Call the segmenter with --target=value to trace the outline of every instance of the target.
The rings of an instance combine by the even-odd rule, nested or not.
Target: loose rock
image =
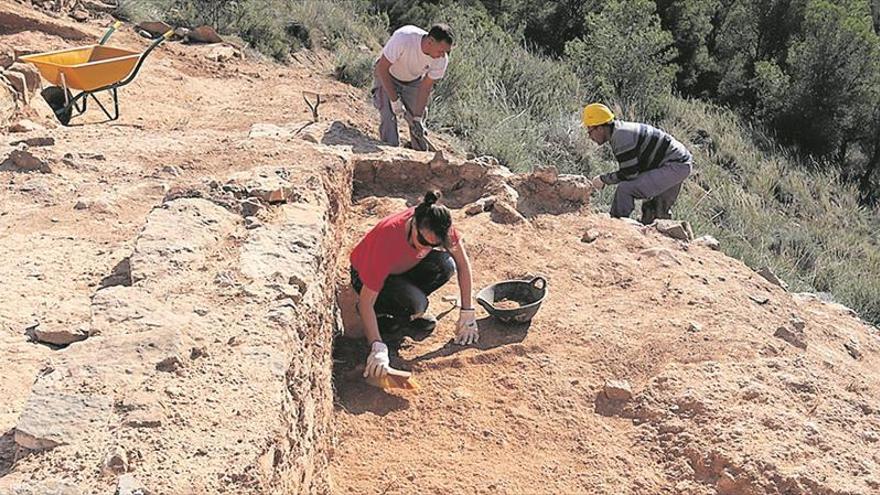
[[[640,256],[651,257],[655,257],[659,259],[661,263],[668,266],[674,264],[680,265],[682,264],[670,249],[659,247],[655,247],[646,249],[640,252]]]
[[[262,208],[262,204],[260,202],[258,198],[251,197],[244,200],[240,202],[241,211],[243,216],[247,217],[251,217],[257,215]]]
[[[488,197],[484,197],[464,207],[465,213],[470,216],[476,215],[485,211],[487,211],[493,208],[496,201],[496,199],[493,195]]]
[[[775,275],[770,268],[766,266],[757,271],[758,275],[764,278],[769,282],[782,288],[787,290],[789,285]]]
[[[45,128],[27,119],[23,119],[9,127],[9,132],[14,133],[19,133],[39,131],[45,130]]]
[[[75,20],[79,22],[84,22],[89,19],[89,14],[87,11],[78,9],[74,11],[71,15],[71,17]]]
[[[33,334],[36,341],[55,345],[64,346],[84,340],[89,337],[88,324],[82,324],[75,326],[70,326],[55,322],[49,322],[41,323],[33,329]]]
[[[17,146],[23,144],[27,145],[29,147],[37,147],[54,146],[56,140],[52,137],[34,137],[16,141],[9,143],[13,146]]]
[[[20,148],[13,151],[2,165],[2,168],[19,172],[31,172],[52,173],[52,169],[48,161],[38,157],[33,154],[26,148]]]
[[[148,495],[148,492],[142,483],[131,474],[120,475],[117,481],[117,486],[115,495]]]
[[[24,75],[16,72],[9,71],[0,75],[13,89],[17,96],[24,106],[30,105],[30,93],[27,88],[27,83]]]
[[[851,338],[844,343],[844,347],[852,358],[856,360],[861,360],[863,355],[861,351],[861,347],[857,339]]]
[[[626,401],[632,398],[632,390],[628,380],[607,380],[604,386],[604,392],[607,397],[612,400],[619,400]]]
[[[805,333],[803,329],[789,328],[785,326],[780,326],[773,335],[785,341],[794,346],[804,350],[807,348],[806,337]]]
[[[0,45],[0,69],[5,69],[9,67],[14,63],[16,58],[14,50],[9,46],[4,45]]]
[[[252,230],[263,226],[263,224],[260,220],[252,216],[248,216],[250,217],[245,217],[245,229]]]
[[[688,241],[693,240],[693,232],[688,222],[677,221],[665,219],[656,220],[654,225],[658,232],[670,237],[681,240]]]
[[[492,209],[492,215],[491,217],[494,222],[502,224],[517,224],[527,222],[524,216],[512,206],[505,202],[496,202]]]
[[[20,74],[24,77],[25,83],[24,91],[27,93],[28,101],[34,96],[35,92],[41,88],[41,75],[36,67],[28,63],[20,62],[15,63],[7,69],[7,74],[14,73]]]
[[[586,232],[585,232],[581,240],[583,242],[587,243],[591,243],[595,241],[599,238],[600,234],[598,230],[594,229],[590,229]]]
[[[224,62],[239,56],[239,53],[234,47],[226,45],[214,47],[207,55],[207,58],[214,61],[219,62]]]
[[[720,242],[712,236],[708,235],[705,235],[698,238],[693,241],[694,244],[706,247],[713,250],[720,250]]]
[[[160,21],[145,21],[147,22],[142,22],[136,25],[136,28],[145,31],[154,37],[160,36],[173,28],[169,25]]]
[[[124,449],[117,446],[112,449],[107,455],[104,460],[103,471],[108,474],[117,474],[126,472],[129,468],[128,456]]]
[[[145,410],[135,410],[126,415],[124,423],[127,426],[135,428],[155,428],[161,426],[165,416],[159,411],[154,409],[147,409]]]

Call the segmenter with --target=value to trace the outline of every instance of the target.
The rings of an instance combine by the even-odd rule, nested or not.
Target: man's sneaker
[[[435,329],[438,320],[433,315],[425,313],[412,318],[409,324],[409,328],[416,334],[429,333]]]

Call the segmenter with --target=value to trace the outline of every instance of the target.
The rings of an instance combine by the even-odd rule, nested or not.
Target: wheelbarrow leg
[[[118,119],[119,115],[118,96],[116,87],[112,87],[114,88],[108,89],[112,96],[114,105],[114,113],[111,115],[110,113],[100,101],[93,93],[91,95],[93,99],[102,111],[107,117],[109,121],[113,121]]]

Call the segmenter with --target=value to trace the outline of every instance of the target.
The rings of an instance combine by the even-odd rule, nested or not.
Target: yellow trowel
[[[390,389],[413,390],[418,390],[419,386],[413,377],[411,372],[390,368],[389,372],[386,376],[378,377],[368,377],[364,380],[370,385],[387,390]]]

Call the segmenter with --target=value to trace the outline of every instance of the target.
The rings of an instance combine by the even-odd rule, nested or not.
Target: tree
[[[676,81],[678,89],[687,95],[696,96],[706,96],[709,89],[714,89],[708,76],[714,72],[714,62],[710,56],[708,43],[709,37],[713,30],[712,20],[718,15],[722,0],[658,0],[657,9],[662,22],[662,27],[673,34],[678,55],[675,61],[679,68]]]
[[[676,69],[672,61],[676,54],[671,34],[661,28],[659,19],[655,12],[655,4],[650,0],[614,0],[607,2],[601,11],[586,15],[584,37],[566,43],[565,54],[575,71],[581,78],[589,94],[605,100],[616,98],[623,104],[639,113],[655,114],[659,112],[659,99],[670,93]]]
[[[819,155],[828,155],[870,131],[880,91],[880,43],[873,29],[872,19],[865,3],[854,0],[832,3],[826,0],[811,0],[807,7],[802,34],[794,43],[788,53],[788,75],[791,81],[791,101],[786,111],[776,119],[776,126],[781,136],[797,143],[807,152]]]

